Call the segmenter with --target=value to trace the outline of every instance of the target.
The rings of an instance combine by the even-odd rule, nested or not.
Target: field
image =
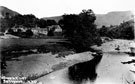
[[[20,38],[22,39],[18,38],[13,38],[15,39],[0,39],[0,50],[4,51],[9,50],[14,50],[17,46],[18,48],[22,48],[26,49],[24,48],[28,49],[31,48],[29,49],[43,45],[50,44],[54,44],[58,42],[63,42],[67,40],[65,39],[24,39]]]

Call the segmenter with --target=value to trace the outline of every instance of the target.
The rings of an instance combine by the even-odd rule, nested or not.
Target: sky
[[[134,11],[135,7],[134,2],[134,0],[0,0],[0,6],[4,6],[15,11],[19,12],[21,14],[33,14],[37,17],[39,18],[46,17],[57,16],[65,14],[76,14],[80,13],[83,9],[91,9],[93,10],[95,14],[103,14],[113,11]]]

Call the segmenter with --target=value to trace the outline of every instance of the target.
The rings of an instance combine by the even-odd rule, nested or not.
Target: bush
[[[33,32],[29,29],[28,30],[27,29],[25,33],[27,37],[29,37],[33,36]]]
[[[100,29],[99,30],[100,35],[103,36],[112,38],[117,39],[130,39],[128,40],[134,39],[134,20],[131,20],[124,22],[117,26],[113,26],[107,27],[104,26]]]

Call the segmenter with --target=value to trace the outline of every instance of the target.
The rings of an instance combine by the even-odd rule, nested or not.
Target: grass
[[[55,44],[57,42],[66,42],[66,39],[0,39],[0,47],[1,45],[0,50],[3,51],[10,50],[14,50],[15,48],[13,47],[18,47],[23,48],[21,47],[26,48],[31,48],[43,45],[50,44]]]

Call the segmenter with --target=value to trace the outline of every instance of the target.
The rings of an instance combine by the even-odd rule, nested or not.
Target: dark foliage
[[[73,14],[67,15],[63,15],[63,19],[59,21],[60,26],[61,26],[63,31],[63,35],[70,40],[77,52],[80,52],[88,50],[90,46],[96,44],[96,43],[101,44],[101,41],[99,37],[98,38],[98,34],[96,28],[96,24],[95,26],[94,22],[96,19],[96,17],[92,10],[91,9],[89,10],[83,10],[79,15]]]
[[[96,69],[97,66],[101,60],[102,56],[102,54],[96,54],[94,58],[93,59],[89,61],[76,64],[70,67],[69,67],[68,71],[69,79],[74,82],[78,84],[83,82],[84,81],[91,80],[89,81],[94,82],[94,80],[95,80],[97,76]]]
[[[23,15],[25,21],[23,25],[26,27],[31,28],[36,26],[36,23],[37,19],[34,15],[30,14],[31,15]]]
[[[37,26],[41,28],[43,28],[47,27],[47,21],[43,19],[39,19],[37,23]]]
[[[117,39],[134,39],[134,20],[129,20],[131,21],[127,21],[122,23],[118,26],[112,26],[108,27],[102,26],[101,30],[100,28],[99,30],[99,34],[102,36],[104,36]]]
[[[100,36],[104,36],[103,37],[107,35],[108,29],[107,27],[103,25],[102,28],[99,29],[99,32]]]
[[[8,30],[7,34],[11,34],[17,36],[25,38],[31,38],[29,37],[33,36],[33,31],[32,33],[31,29],[27,29],[24,33],[21,29],[17,29],[16,33],[15,31],[14,33],[13,29],[8,29]]]
[[[10,22],[7,24],[11,24],[11,26],[9,28],[15,27],[18,26],[16,27],[21,26],[30,28],[35,27],[38,19],[33,15],[31,14],[27,14],[29,15],[17,15],[11,18],[10,17]]]
[[[52,30],[48,31],[47,37],[48,36],[54,36],[53,30]]]
[[[54,32],[55,28],[53,28],[49,30],[47,36],[54,36]]]
[[[57,24],[55,20],[47,20],[46,23],[47,21],[47,26],[56,25]]]
[[[33,32],[29,29],[27,31],[26,29],[26,33],[25,31],[26,36],[30,37],[33,36]]]
[[[12,27],[12,24],[10,20],[10,18],[6,17],[4,18],[0,18],[0,32],[5,32],[6,29],[10,28],[11,25]]]
[[[7,24],[12,24],[10,27],[10,28],[20,26],[18,25],[23,25],[25,21],[23,15],[17,15],[15,16],[10,19],[10,23]]]
[[[13,34],[13,36],[15,32],[11,29],[8,29],[7,33],[8,31],[8,34]]]

